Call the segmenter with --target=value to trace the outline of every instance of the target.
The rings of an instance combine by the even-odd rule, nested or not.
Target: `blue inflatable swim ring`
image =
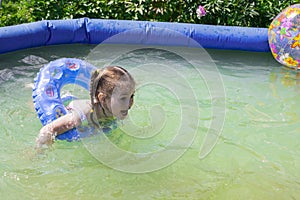
[[[39,118],[43,126],[68,113],[68,111],[64,105],[64,101],[73,99],[73,96],[69,96],[64,99],[61,96],[61,89],[64,85],[69,84],[76,84],[88,90],[89,90],[89,86],[91,74],[97,68],[92,65],[84,61],[79,59],[69,58],[63,58],[51,62],[42,68],[34,80],[34,84],[32,96],[34,105]],[[72,141],[80,139],[80,135],[85,135],[90,133],[83,133],[75,128],[57,136],[56,139]]]

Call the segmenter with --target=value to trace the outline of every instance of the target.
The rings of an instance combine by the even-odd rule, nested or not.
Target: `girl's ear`
[[[101,92],[100,92],[97,97],[98,99],[102,106],[104,104],[105,100],[105,95]]]

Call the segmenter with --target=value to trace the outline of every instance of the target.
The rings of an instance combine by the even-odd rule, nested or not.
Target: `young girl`
[[[123,119],[128,115],[128,110],[132,107],[135,88],[135,81],[128,71],[121,67],[117,66],[111,66],[98,70],[94,71],[91,77],[90,86],[90,92],[91,100],[73,100],[67,107],[70,112],[69,113],[42,127],[36,141],[38,149],[45,145],[49,146],[53,143],[56,136],[76,127],[87,123],[89,126],[93,126],[96,128],[101,128],[101,123],[108,120]]]

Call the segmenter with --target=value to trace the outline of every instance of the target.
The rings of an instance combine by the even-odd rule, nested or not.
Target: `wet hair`
[[[102,69],[98,69],[93,72],[91,76],[90,87],[90,91],[91,101],[93,108],[96,103],[100,103],[98,98],[99,92],[103,93],[105,99],[106,98],[110,98],[112,93],[116,86],[123,86],[128,85],[128,82],[135,84],[135,82],[133,78],[126,69],[123,68],[119,66],[110,66]],[[105,105],[101,105],[102,107]]]

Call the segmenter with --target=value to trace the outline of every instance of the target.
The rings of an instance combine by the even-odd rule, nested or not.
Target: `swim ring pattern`
[[[64,99],[61,98],[61,94],[60,92],[62,87],[67,84],[76,84],[82,87],[89,91],[89,84],[92,71],[96,70],[96,67],[86,62],[79,59],[69,58],[63,58],[51,62],[42,68],[34,80],[34,84],[32,96],[35,109],[42,124],[45,125],[64,115],[68,112],[66,108],[63,103]],[[81,134],[86,135],[82,130],[80,133],[75,128],[55,137],[58,139],[71,141],[79,139]],[[71,100],[72,99],[72,95],[65,98]]]
[[[283,10],[272,22],[268,30],[268,39],[270,48],[273,55],[276,60],[282,64],[288,67],[296,69],[300,69],[300,4],[295,4]]]

